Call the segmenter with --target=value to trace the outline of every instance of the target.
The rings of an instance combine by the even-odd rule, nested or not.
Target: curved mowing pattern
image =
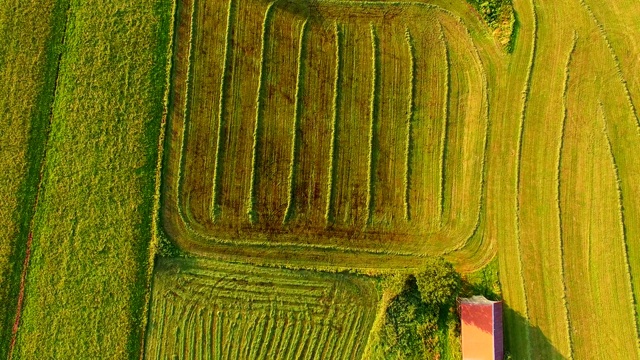
[[[145,359],[170,359],[174,357],[182,359],[335,359],[326,354],[330,351],[344,359],[360,359],[375,315],[377,296],[372,284],[358,277],[255,267],[218,262],[185,260],[164,260],[159,262],[154,279],[150,318],[147,334]]]
[[[188,48],[189,54],[177,53],[172,87],[174,94],[168,141],[163,208],[164,223],[171,236],[183,247],[192,250],[227,245],[306,247],[411,256],[450,253],[464,245],[478,226],[488,123],[488,93],[484,66],[473,40],[461,19],[439,7],[421,3],[321,2],[310,5],[305,2],[230,0],[212,4],[205,1],[185,2],[178,10],[178,46]]]

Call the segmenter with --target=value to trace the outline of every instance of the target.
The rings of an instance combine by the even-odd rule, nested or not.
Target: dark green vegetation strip
[[[4,37],[0,45],[0,80],[3,85],[0,95],[0,162],[0,357],[5,359],[9,350],[20,290],[20,280],[34,205],[39,182],[39,177],[47,134],[60,50],[60,42],[65,20],[66,2],[50,0],[18,5],[14,2],[4,2],[0,4],[0,31]]]
[[[163,108],[162,97],[164,88],[171,2],[167,1],[113,1],[71,3],[52,116],[41,189],[33,227],[33,240],[24,301],[14,358],[34,359],[39,358],[133,358],[138,356],[142,339],[143,311],[148,285],[149,241],[152,235],[152,217],[158,136]]]

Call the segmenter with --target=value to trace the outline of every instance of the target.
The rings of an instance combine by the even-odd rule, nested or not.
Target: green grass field
[[[376,359],[404,357],[385,353],[382,329],[392,319],[386,311],[402,292],[396,280],[418,272],[436,255],[451,261],[466,281],[463,294],[480,292],[504,300],[505,348],[512,359],[640,359],[640,160],[636,155],[640,147],[640,61],[640,3],[634,0],[514,0],[470,1],[426,0],[166,0],[130,2],[115,0],[100,3],[55,0],[0,3],[0,77],[5,83],[0,98],[0,356],[15,359],[51,358],[256,359]],[[457,315],[445,308],[431,334],[440,359],[461,359]]]
[[[373,282],[361,276],[325,274],[309,271],[297,271],[266,268],[212,261],[179,259],[159,261],[154,277],[145,355],[149,359],[191,358],[212,359],[246,358],[251,359],[316,359],[321,358],[356,359],[361,357],[376,311],[377,296]]]
[[[12,102],[16,111],[35,114],[27,118],[16,117],[15,132],[29,130],[29,121],[34,121],[27,146],[43,151],[42,140],[46,146],[44,159],[38,152],[29,161],[37,161],[35,174],[28,173],[26,182],[34,186],[25,193],[37,193],[38,199],[33,220],[14,242],[23,255],[28,233],[32,239],[19,322],[18,334],[1,337],[3,353],[11,346],[10,355],[15,359],[52,358],[125,358],[140,351],[145,321],[144,305],[148,294],[148,272],[157,148],[164,87],[165,65],[169,39],[165,30],[170,18],[170,3],[145,2],[133,5],[115,1],[97,5],[61,2],[50,4],[55,10],[47,10],[41,3],[29,5],[46,12],[32,12],[29,7],[18,8],[14,18],[26,21],[46,21],[42,40],[51,42],[48,48],[33,49],[44,60],[34,64],[34,75],[41,76],[24,83],[35,96],[43,91],[42,99],[32,103],[43,107],[28,111],[18,108],[27,97]],[[32,194],[21,209],[27,215],[35,203]],[[6,301],[9,316],[15,313],[16,299]],[[8,273],[18,286],[21,277],[2,269],[2,274]],[[20,60],[7,57],[7,62],[20,66]],[[37,31],[23,25],[35,39]],[[13,326],[3,323],[2,329],[10,332]],[[43,180],[34,182],[30,176],[38,180],[41,167]],[[62,54],[51,57],[45,50]],[[15,260],[21,271],[23,259]],[[26,52],[24,63],[32,64]],[[45,87],[40,91],[31,83]]]

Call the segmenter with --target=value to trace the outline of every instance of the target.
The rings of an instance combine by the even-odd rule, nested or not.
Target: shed
[[[462,354],[464,360],[503,360],[503,334],[502,305],[502,301],[492,301],[487,299],[483,296],[474,296],[470,298],[459,298],[459,309],[461,320]]]

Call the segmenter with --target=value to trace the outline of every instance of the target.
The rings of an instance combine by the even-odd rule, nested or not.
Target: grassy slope
[[[0,81],[5,84],[0,92],[0,161],[0,238],[0,313],[0,357],[7,353],[19,288],[20,276],[39,177],[40,165],[47,131],[58,57],[60,36],[64,19],[64,1],[46,1],[28,2],[19,6],[14,2],[3,2],[0,6],[0,33],[4,35],[0,46]]]
[[[72,3],[54,108],[40,202],[35,217],[32,255],[27,278],[25,301],[15,354],[18,358],[131,358],[139,351],[142,329],[151,224],[155,163],[159,122],[162,110],[166,45],[170,3],[146,1],[133,3],[115,0],[101,3]],[[42,316],[43,309],[47,309],[47,316]]]

